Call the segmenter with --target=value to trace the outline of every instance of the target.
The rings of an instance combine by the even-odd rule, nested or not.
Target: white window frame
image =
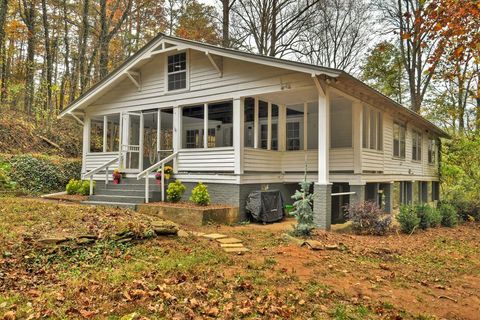
[[[393,122],[392,131],[392,156],[397,159],[405,160],[406,158],[406,152],[407,144],[406,146],[407,136],[407,127],[405,123],[404,123],[396,121]],[[401,150],[403,149],[401,148],[402,142],[401,135],[401,131],[399,131],[399,134],[398,155],[395,155],[395,142],[394,144],[395,138],[395,125],[398,125],[401,129],[403,126],[404,132],[404,141],[403,139],[405,146],[405,154],[402,155]]]
[[[120,149],[120,143],[121,145],[120,139],[122,128],[119,129],[119,137],[118,150],[114,151],[107,151],[108,141],[107,136],[108,138],[108,116],[117,115],[119,116],[119,126],[121,126],[121,114],[119,113],[110,113],[112,114],[97,115],[102,118],[103,125],[102,140],[102,151],[91,151],[92,125],[91,126],[92,121],[92,116],[89,120],[88,137],[88,150],[87,154],[113,153],[118,153]],[[99,121],[100,123],[99,119],[94,121]],[[97,117],[98,116],[93,116],[93,117]]]
[[[362,122],[362,148],[366,149],[379,151],[383,151],[383,116],[383,112],[379,110],[368,105],[363,105]],[[375,122],[374,132],[374,136],[375,142],[373,147],[371,143],[372,133],[372,113],[374,116],[373,118]]]
[[[422,160],[422,154],[423,150],[422,146],[423,140],[421,131],[416,129],[412,129],[412,161],[421,162]],[[414,153],[414,147],[416,151],[416,154]],[[415,144],[414,142],[415,139]]]
[[[189,51],[187,50],[183,50],[170,54],[165,55],[164,80],[164,89],[165,93],[175,93],[182,92],[190,90],[190,60]],[[185,68],[186,78],[186,87],[184,88],[174,90],[170,90],[168,89],[169,77],[167,77],[171,74],[179,73],[184,71],[178,71],[170,73],[168,71],[168,57],[181,54],[185,52],[186,60],[186,70]]]
[[[286,124],[286,150],[289,151],[301,150],[301,137],[300,139],[301,126],[299,121],[287,121]],[[289,141],[292,140],[298,140],[298,149],[289,149]],[[290,131],[289,132],[288,127],[289,123],[291,125],[296,125],[298,126],[298,130],[292,131]],[[295,132],[296,131],[296,136],[292,137],[289,137],[289,133],[291,132]]]
[[[427,156],[427,160],[429,165],[435,165],[437,161],[438,154],[437,141],[435,138],[431,137],[428,138]]]

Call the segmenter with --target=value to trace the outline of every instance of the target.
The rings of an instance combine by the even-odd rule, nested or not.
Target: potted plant
[[[162,184],[161,183],[162,175],[162,170],[160,169],[158,169],[155,175],[156,183],[158,185]]]
[[[115,169],[113,172],[112,176],[113,178],[114,184],[119,184],[123,175],[122,174],[119,170],[120,169]]]
[[[164,169],[164,170],[163,174],[165,175],[165,179],[169,180],[171,176],[173,173],[173,167],[169,166],[165,166]]]

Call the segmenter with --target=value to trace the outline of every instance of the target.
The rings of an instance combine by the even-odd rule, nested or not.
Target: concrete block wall
[[[313,205],[314,217],[314,223],[320,228],[326,230],[330,230],[331,224],[331,195],[332,185],[330,184],[326,185],[314,184],[314,201]]]

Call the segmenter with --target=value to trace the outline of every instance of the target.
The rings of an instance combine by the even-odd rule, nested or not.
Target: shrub
[[[420,225],[421,220],[418,216],[416,212],[415,207],[410,205],[404,205],[400,207],[400,211],[396,218],[400,225],[401,230],[405,233],[406,233],[410,234],[414,232],[416,228]]]
[[[347,212],[346,215],[348,219],[352,221],[352,229],[354,233],[361,234],[384,235],[389,231],[392,220],[392,216],[383,212],[374,202],[364,201],[351,204],[346,207]]]
[[[180,201],[186,189],[185,185],[182,184],[180,180],[176,180],[176,181],[169,183],[166,191],[167,195],[167,201],[172,202],[176,202]]]
[[[11,180],[16,182],[21,189],[28,193],[34,193],[58,191],[63,189],[70,179],[80,177],[81,164],[80,161],[56,157],[24,155],[12,157],[9,161],[11,167],[10,176]]]
[[[198,205],[205,206],[209,204],[210,204],[210,196],[208,192],[208,187],[200,182],[192,189],[192,195],[191,193],[190,201]]]
[[[315,227],[313,219],[313,207],[312,209],[313,198],[314,194],[310,193],[310,189],[311,183],[304,179],[304,181],[300,182],[300,190],[296,190],[295,194],[292,197],[292,199],[296,200],[293,205],[295,209],[288,214],[294,216],[297,222],[291,234],[295,236],[309,236],[314,228]]]
[[[434,209],[430,206],[427,204],[421,204],[423,205],[418,205],[415,207],[416,213],[418,217],[420,220],[419,227],[424,230],[430,228],[432,225],[434,218]]]
[[[90,192],[90,181],[88,180],[84,180],[86,181],[71,179],[67,185],[66,188],[67,194],[73,195],[75,194],[87,196]],[[93,181],[93,185],[95,189],[96,183],[97,182]]]
[[[441,203],[439,209],[440,214],[442,219],[441,222],[442,225],[448,227],[453,227],[457,225],[458,221],[458,217],[457,212],[454,206],[450,204],[446,203]]]

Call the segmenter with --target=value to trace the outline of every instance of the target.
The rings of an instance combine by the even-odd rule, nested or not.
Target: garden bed
[[[137,210],[141,213],[152,215],[183,224],[197,226],[205,225],[210,223],[231,224],[238,222],[239,216],[239,208],[230,205],[222,204],[212,204],[205,206],[199,206],[189,202],[180,202],[176,203],[166,202],[156,202],[152,203],[138,205]]]

